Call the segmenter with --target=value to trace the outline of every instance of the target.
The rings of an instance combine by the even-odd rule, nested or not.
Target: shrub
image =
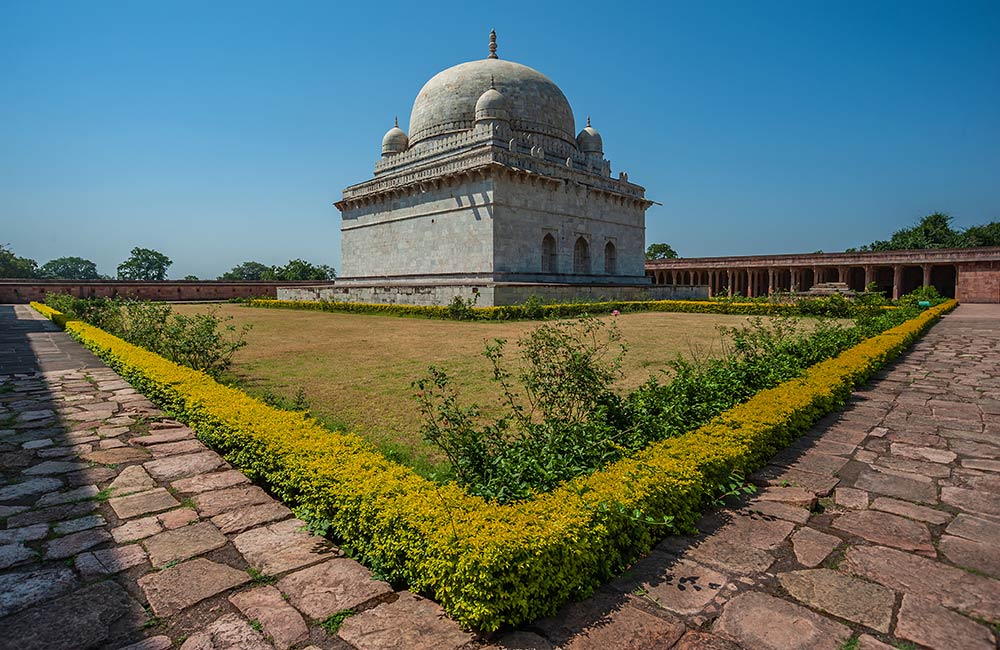
[[[232,317],[221,318],[215,310],[190,316],[173,313],[170,304],[152,301],[105,299],[78,299],[66,294],[46,294],[46,302],[67,318],[79,319],[117,336],[128,342],[157,353],[172,361],[217,377],[230,366],[234,353],[246,345],[245,335],[251,326],[245,325],[240,331],[233,325],[225,323]]]
[[[663,385],[654,377],[623,399],[612,391],[611,384],[618,377],[624,348],[617,329],[591,317],[539,326],[519,342],[524,369],[516,377],[519,389],[506,365],[503,339],[487,345],[485,355],[490,358],[503,412],[497,417],[485,419],[479,405],[460,406],[460,396],[444,371],[431,367],[428,377],[414,383],[424,422],[422,429],[425,440],[442,450],[451,462],[454,478],[470,493],[506,504],[548,490],[568,479],[593,472],[654,442],[688,432],[761,391],[801,375],[806,368],[829,358],[914,314],[898,311],[890,317],[879,315],[849,329],[829,319],[820,319],[806,332],[796,318],[776,317],[767,322],[758,316],[742,327],[720,328],[721,333],[732,340],[732,349],[725,357],[692,362],[679,357],[669,363],[672,379]],[[617,352],[607,361],[613,347]]]
[[[903,296],[898,300],[898,304],[902,306],[917,307],[919,302],[924,301],[932,305],[942,304],[946,299],[940,295],[934,286],[922,286]]]
[[[425,439],[445,452],[451,462],[453,475],[470,493],[504,502],[526,498],[534,492],[547,490],[572,477],[590,471],[621,456],[620,433],[608,413],[621,413],[621,401],[610,386],[621,374],[620,368],[625,349],[618,329],[593,318],[583,318],[574,323],[562,322],[540,326],[518,342],[525,368],[518,373],[520,391],[504,361],[505,340],[497,339],[486,347],[485,355],[491,362],[504,413],[485,423],[479,405],[459,406],[457,393],[444,371],[431,367],[429,377],[413,382],[425,422],[422,429]]]

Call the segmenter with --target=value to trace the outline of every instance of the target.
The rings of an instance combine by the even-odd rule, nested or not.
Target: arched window
[[[604,257],[604,270],[606,274],[616,274],[616,264],[617,260],[616,255],[616,249],[614,243],[609,241],[605,246]]]
[[[576,241],[574,248],[574,273],[579,274],[591,274],[591,265],[589,245],[585,238],[581,236]]]
[[[546,234],[542,241],[542,256],[541,263],[542,273],[552,274],[557,273],[557,269],[558,265],[557,261],[556,242],[552,234]]]

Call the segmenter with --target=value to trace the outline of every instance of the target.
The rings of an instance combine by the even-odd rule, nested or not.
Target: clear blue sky
[[[295,257],[340,267],[339,214],[332,205],[343,187],[370,177],[383,134],[397,113],[405,129],[414,96],[426,80],[445,67],[485,56],[489,28],[499,32],[500,56],[540,69],[564,89],[581,127],[589,113],[604,137],[607,158],[661,203],[647,213],[647,242],[668,241],[684,256],[832,251],[882,238],[933,211],[950,212],[961,227],[1000,219],[1000,2],[776,2],[598,3],[266,2],[64,2],[0,0],[0,242],[40,262],[71,255],[93,259],[109,275],[134,245],[157,249],[175,260],[169,275],[214,277],[243,260],[282,263]]]

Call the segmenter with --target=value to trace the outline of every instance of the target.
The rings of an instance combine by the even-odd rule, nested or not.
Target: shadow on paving
[[[114,418],[113,408],[107,401],[111,393],[98,391],[98,381],[110,385],[119,378],[91,353],[27,305],[0,305],[0,649],[118,647],[137,640],[148,617],[138,599],[124,586],[127,580],[85,578],[74,566],[74,557],[81,551],[110,547],[112,538],[105,528],[114,516],[101,497],[95,484],[116,473],[111,469],[79,458],[81,453],[97,447],[95,430]]]

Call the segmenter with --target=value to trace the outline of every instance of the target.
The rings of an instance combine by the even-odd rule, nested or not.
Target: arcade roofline
[[[759,267],[805,267],[817,265],[856,266],[874,265],[879,266],[888,266],[896,264],[932,264],[974,262],[1000,262],[1000,246],[987,247],[885,251],[788,254],[716,257],[682,258],[648,261],[645,268],[653,270],[729,268],[734,267],[754,268]]]

